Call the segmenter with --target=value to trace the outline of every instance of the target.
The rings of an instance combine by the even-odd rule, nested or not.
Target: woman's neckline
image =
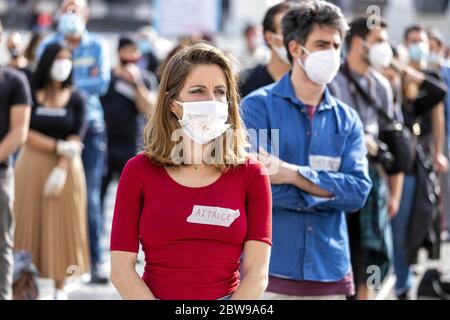
[[[209,184],[204,186],[200,186],[196,187],[190,186],[185,185],[175,180],[170,174],[167,170],[167,168],[163,166],[162,169],[162,170],[172,183],[182,188],[192,190],[196,190],[209,188],[213,187],[221,182],[224,177],[226,173],[226,170],[223,171],[217,179]]]
[[[63,109],[67,107],[67,106],[70,102],[72,98],[72,94],[73,93],[69,92],[69,96],[66,102],[60,106],[49,106],[38,101],[38,95],[36,91],[35,100],[36,104],[39,108],[40,107],[48,109]],[[65,89],[62,89],[61,92],[64,92]]]

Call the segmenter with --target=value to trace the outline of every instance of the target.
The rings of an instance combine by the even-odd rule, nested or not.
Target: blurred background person
[[[25,57],[24,52],[26,48],[22,37],[20,33],[14,31],[8,35],[6,44],[10,57],[9,63],[8,63],[10,67],[14,68],[24,73],[28,80],[30,84],[31,82],[32,68],[27,58]]]
[[[52,28],[54,20],[51,12],[42,8],[44,2],[38,1],[33,1],[32,8],[29,20],[28,29],[34,33],[38,33],[48,31]]]
[[[27,142],[20,152],[15,168],[16,184],[16,200],[15,204],[16,222],[15,240],[17,249],[30,251],[41,277],[53,279],[55,283],[55,299],[68,299],[63,290],[67,276],[68,266],[77,266],[81,274],[89,271],[89,258],[86,204],[86,186],[81,156],[82,146],[81,139],[85,126],[85,104],[81,95],[73,89],[73,64],[70,50],[66,46],[56,43],[46,46],[33,77],[34,99]]]
[[[430,55],[429,56],[429,69],[438,74],[444,84],[446,85],[447,91],[450,87],[450,62],[446,59],[445,54],[446,48],[443,36],[439,30],[435,28],[428,29]],[[444,213],[442,230],[444,231],[442,236],[444,240],[450,241],[450,172],[441,173],[442,198],[443,210]],[[446,140],[444,144],[444,153],[447,158],[450,157],[450,94],[447,94],[445,101],[445,118]]]
[[[401,91],[396,93],[401,107],[404,123],[417,138],[418,145],[415,160],[415,164],[410,173],[406,171],[402,196],[398,213],[392,221],[394,252],[394,269],[396,276],[396,283],[395,287],[397,298],[401,300],[412,299],[411,292],[413,281],[413,274],[411,266],[417,262],[418,249],[423,246],[428,249],[429,257],[433,259],[439,259],[440,244],[439,225],[439,210],[437,200],[436,188],[439,182],[436,178],[436,172],[445,172],[448,166],[445,156],[437,154],[443,148],[444,138],[444,119],[442,103],[446,93],[444,84],[439,81],[434,74],[426,71],[427,64],[426,60],[428,49],[427,43],[428,39],[425,30],[419,26],[412,26],[406,30],[404,35],[405,45],[396,50],[397,55],[391,66],[382,71],[391,81],[391,85],[398,90],[399,80]],[[407,48],[407,57],[402,51]],[[434,147],[441,144],[441,149]]]
[[[156,53],[153,45],[151,39],[152,36],[155,31],[153,29],[147,30],[149,29],[145,29],[137,32],[137,36],[138,42],[138,47],[141,53],[141,57],[138,62],[138,66],[143,70],[146,70],[150,72],[155,73],[160,63],[160,61]]]
[[[0,65],[0,300],[12,299],[13,272],[14,224],[14,218],[13,205],[15,196],[14,185],[14,177],[12,163],[12,156],[19,147],[26,140],[28,131],[30,112],[32,100],[29,85],[25,75],[12,68],[4,65]],[[0,20],[0,43],[2,42],[3,28]]]
[[[277,81],[281,79],[284,74],[290,70],[291,66],[286,49],[283,42],[281,22],[284,15],[293,5],[293,3],[288,1],[289,2],[283,2],[272,7],[267,12],[263,21],[263,31],[265,43],[270,49],[270,61],[266,64],[260,64],[253,68],[245,70],[240,74],[240,93],[243,98],[255,90]]]
[[[395,120],[393,94],[389,82],[376,70],[384,66],[388,66],[392,60],[392,51],[388,41],[387,25],[386,21],[381,21],[379,27],[370,29],[368,25],[369,20],[366,16],[353,20],[350,24],[350,30],[346,40],[347,55],[339,73],[332,84],[337,97],[356,110],[363,122],[366,146],[368,150],[370,176],[373,184],[369,197],[363,209],[358,212],[351,213],[347,218],[351,248],[353,271],[357,288],[357,299],[364,300],[371,299],[372,294],[367,285],[370,276],[367,272],[369,266],[378,266],[381,271],[381,280],[385,278],[389,270],[392,257],[392,234],[389,220],[397,214],[400,202],[404,177],[403,173],[396,173],[388,176],[385,168],[386,164],[385,155],[379,146],[381,143],[380,136],[385,126],[389,125],[379,114],[378,109],[382,110],[391,119]]]
[[[110,54],[108,45],[102,38],[89,32],[85,27],[89,17],[89,8],[86,0],[64,0],[61,5],[58,23],[58,32],[44,39],[40,47],[39,52],[43,51],[49,44],[57,42],[67,44],[72,52],[74,64],[74,85],[86,98],[86,104],[87,130],[83,140],[84,146],[82,157],[86,176],[87,190],[87,201],[89,224],[89,232],[91,259],[91,283],[108,283],[108,277],[102,265],[102,257],[103,249],[100,242],[103,228],[103,217],[101,207],[101,187],[103,178],[106,153],[106,131],[103,112],[99,97],[107,91],[111,75],[110,62]]]
[[[37,64],[37,51],[39,46],[41,42],[45,37],[45,34],[40,32],[32,32],[28,43],[26,49],[25,47],[24,56],[28,61],[29,67],[34,71]]]
[[[448,160],[444,153],[445,136],[446,132],[445,125],[445,110],[443,101],[439,101],[436,107],[426,114],[427,120],[421,123],[422,135],[423,139],[431,138],[424,145],[428,146],[427,149],[432,157],[433,162],[438,173],[444,172],[448,170]],[[439,74],[429,69],[428,61],[430,52],[429,47],[429,39],[425,29],[421,26],[415,25],[406,29],[404,37],[404,43],[409,52],[410,66],[415,69],[423,72],[430,77],[437,79],[442,86],[441,78]]]
[[[243,32],[244,41],[243,46],[239,55],[240,68],[245,69],[253,68],[259,64],[267,64],[270,58],[270,53],[269,49],[265,46],[264,42],[264,38],[262,33],[262,29],[260,25],[252,24],[248,24],[245,28]]]
[[[120,175],[127,161],[137,154],[142,136],[142,131],[139,125],[139,114],[143,115],[147,119],[151,112],[154,96],[153,92],[157,89],[158,83],[156,76],[148,71],[139,69],[137,64],[141,57],[138,40],[134,34],[121,35],[118,44],[118,49],[119,65],[112,70],[109,88],[106,94],[100,98],[104,109],[104,114],[107,130],[107,137],[108,149],[106,166],[107,172],[103,179],[101,196],[103,204],[110,183],[115,177]]]

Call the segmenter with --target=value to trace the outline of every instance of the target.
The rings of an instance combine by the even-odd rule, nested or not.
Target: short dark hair
[[[33,90],[38,90],[43,89],[52,82],[51,73],[51,68],[59,52],[63,50],[69,50],[67,46],[60,43],[54,43],[47,46],[43,52],[41,57],[38,62],[36,69],[32,77],[32,86]],[[71,87],[73,84],[73,68],[68,78],[62,83],[62,87],[65,88]]]
[[[124,47],[130,45],[137,47],[138,47],[138,40],[136,35],[131,33],[124,33],[126,34],[122,34],[119,36],[118,45],[118,50],[119,50]]]
[[[288,2],[283,2],[271,7],[266,13],[263,20],[263,32],[276,32],[275,21],[274,21],[276,16],[281,13],[286,12],[294,6],[294,3],[290,1],[286,1]]]
[[[404,36],[404,41],[407,41],[409,37],[409,35],[413,32],[426,32],[425,28],[419,25],[412,25],[405,29]]]
[[[292,57],[289,51],[289,43],[293,40],[298,42],[303,45],[305,44],[311,32],[314,25],[325,26],[334,28],[340,32],[342,39],[344,39],[348,30],[348,25],[344,16],[340,8],[326,1],[320,0],[313,0],[300,3],[286,13],[282,21],[283,34],[285,47],[288,51],[289,58],[292,63]]]
[[[351,44],[354,37],[360,37],[364,39],[368,36],[373,29],[369,27],[368,21],[370,18],[366,16],[362,17],[359,17],[355,19],[351,22],[349,26],[350,26],[349,32],[346,39],[346,46],[348,50],[351,48]],[[382,29],[388,28],[388,24],[385,20],[381,20],[378,26]]]

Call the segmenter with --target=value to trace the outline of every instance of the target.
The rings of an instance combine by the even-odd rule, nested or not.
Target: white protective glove
[[[77,141],[70,141],[58,140],[56,150],[57,154],[65,157],[71,160],[77,156],[81,155],[81,153],[83,149],[83,145],[81,142]]]
[[[44,191],[44,196],[57,196],[60,194],[64,187],[66,183],[67,177],[67,171],[64,169],[59,167],[55,167],[51,172],[45,184]]]

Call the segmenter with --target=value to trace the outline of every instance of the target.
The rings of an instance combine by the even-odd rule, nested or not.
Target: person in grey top
[[[369,152],[369,166],[371,178],[374,185],[365,207],[360,212],[348,216],[349,231],[353,270],[357,287],[357,299],[370,299],[370,291],[367,285],[368,276],[367,267],[374,265],[379,267],[383,276],[387,274],[390,264],[392,252],[392,237],[389,220],[393,218],[398,211],[401,199],[404,174],[400,173],[387,177],[380,160],[380,150],[379,135],[385,125],[375,108],[381,109],[392,119],[400,119],[401,110],[395,110],[392,90],[389,81],[380,74],[377,69],[388,66],[392,60],[393,52],[388,42],[387,25],[383,20],[376,28],[370,28],[370,21],[366,18],[358,18],[351,23],[349,35],[346,40],[347,50],[347,57],[339,73],[330,87],[337,97],[357,110],[363,124],[366,137],[366,145]],[[357,85],[365,92],[372,102],[370,106],[358,89]]]
[[[12,166],[12,154],[16,151],[20,144],[24,143],[27,136],[31,105],[31,96],[28,82],[23,74],[11,68],[4,66],[0,66],[0,300],[12,299],[13,259],[13,240],[14,220],[13,211],[14,189],[14,178]],[[2,35],[2,27],[0,22],[0,43]]]

